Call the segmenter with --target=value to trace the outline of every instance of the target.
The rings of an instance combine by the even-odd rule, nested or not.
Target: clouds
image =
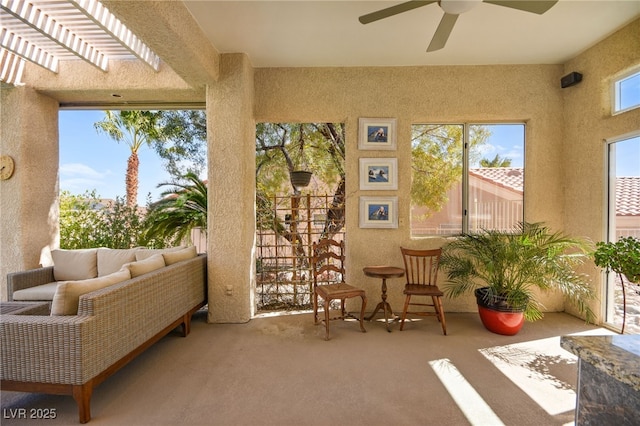
[[[59,157],[60,167],[59,171],[60,189],[78,195],[95,190],[97,195],[103,198],[114,199],[118,197],[124,198],[126,194],[125,178],[128,158],[131,153],[128,147],[117,143],[104,134],[96,132],[94,124],[104,118],[104,112],[92,110],[61,110],[59,114],[59,136],[60,146]],[[155,151],[145,146],[138,154],[140,163],[139,174],[138,203],[144,206],[148,192],[155,199],[159,197],[161,190],[156,188],[157,184],[170,179]]]
[[[497,125],[488,125],[491,131],[491,135],[484,146],[480,147],[483,157],[491,159],[497,154],[502,158],[512,160],[511,167],[524,167],[524,124],[499,124]]]
[[[68,191],[74,194],[81,194],[87,191],[91,191],[95,189],[98,195],[107,194],[111,195],[113,192],[111,188],[113,185],[113,173],[109,170],[99,171],[83,163],[68,163],[61,164],[59,170],[60,188]]]
[[[86,165],[81,163],[69,163],[67,164],[62,164],[60,167],[60,173],[62,178],[62,175],[67,175],[71,177],[78,176],[84,177],[90,179],[101,179],[112,173],[108,170],[101,173]]]

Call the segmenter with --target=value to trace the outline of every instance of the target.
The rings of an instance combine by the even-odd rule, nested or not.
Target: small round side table
[[[389,325],[389,316],[394,317],[390,304],[386,301],[387,297],[387,289],[386,280],[390,278],[395,278],[404,276],[405,272],[403,268],[388,266],[371,266],[362,268],[364,273],[367,277],[382,278],[382,291],[381,296],[382,300],[376,307],[372,314],[365,319],[371,320],[381,308],[384,312],[384,314],[387,331],[391,332]]]

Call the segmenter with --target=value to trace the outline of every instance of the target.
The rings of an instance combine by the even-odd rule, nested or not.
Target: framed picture
[[[396,150],[396,118],[359,118],[359,138],[358,147],[362,150]]]
[[[360,181],[360,190],[398,190],[397,177],[397,158],[360,158],[360,165],[359,169]]]
[[[362,196],[360,199],[360,214],[359,221],[360,228],[398,228],[398,216],[397,212],[398,206],[398,197],[368,197]]]

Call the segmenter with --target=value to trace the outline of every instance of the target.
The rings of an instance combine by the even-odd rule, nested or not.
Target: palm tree
[[[190,172],[183,176],[185,183],[175,182],[164,182],[157,186],[171,186],[173,187],[161,193],[161,200],[151,205],[145,221],[145,239],[155,238],[166,239],[175,244],[190,240],[191,231],[196,228],[200,228],[206,232],[207,226],[207,184],[198,178],[196,174]]]
[[[105,111],[106,116],[104,120],[93,124],[98,132],[102,132],[106,134],[118,143],[123,142],[128,145],[131,151],[127,164],[126,179],[126,202],[128,206],[135,206],[137,203],[139,159],[138,152],[143,145],[147,145],[164,140],[163,132],[158,124],[160,114],[152,111]]]
[[[480,160],[480,166],[487,168],[510,167],[512,160],[508,158],[503,158],[496,154],[496,156],[491,160],[485,158],[485,159]]]

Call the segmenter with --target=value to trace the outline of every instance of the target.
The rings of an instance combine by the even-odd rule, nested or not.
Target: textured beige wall
[[[410,125],[422,122],[480,122],[513,121],[526,123],[525,218],[530,221],[546,221],[553,227],[599,240],[603,224],[603,139],[635,130],[640,122],[639,110],[614,117],[608,117],[608,79],[639,63],[639,20],[565,65],[364,68],[252,69],[247,57],[241,54],[220,55],[219,81],[210,84],[206,95],[209,132],[209,179],[211,183],[209,226],[209,320],[213,322],[241,322],[249,320],[253,312],[254,260],[254,157],[255,121],[338,121],[347,124],[347,240],[349,281],[368,290],[370,310],[379,301],[380,281],[364,277],[361,267],[374,264],[402,264],[398,246],[435,247],[443,243],[439,238],[412,240],[409,235]],[[139,64],[114,64],[113,71],[106,75],[81,64],[57,77],[28,66],[24,77],[48,97],[26,88],[2,89],[1,133],[2,151],[16,157],[18,168],[14,179],[0,183],[2,194],[0,238],[3,294],[6,298],[5,272],[37,266],[41,249],[55,243],[57,220],[57,101],[101,101],[115,89],[140,101],[202,102],[203,90],[186,85],[180,76],[190,71],[187,63],[178,74],[166,69],[153,76]],[[398,230],[358,228],[358,198],[363,195],[391,195],[398,195],[400,223]],[[358,191],[358,157],[398,157],[399,191]],[[357,150],[358,117],[396,117],[398,121],[398,147],[395,152]],[[572,88],[559,89],[560,76],[575,70],[585,74],[584,82]],[[470,298],[444,302],[446,311],[475,311],[475,302]],[[398,311],[402,306],[401,279],[389,281],[391,305]],[[555,294],[544,298],[547,310],[562,310],[562,298]],[[203,80],[215,74],[200,57]],[[178,46],[169,55],[181,53]],[[186,56],[199,54],[191,49]]]
[[[192,88],[173,70],[163,62],[158,73],[140,61],[110,61],[108,73],[80,60],[73,61],[60,61],[60,72],[56,74],[34,64],[27,63],[23,80],[31,87],[57,100],[62,104],[98,105],[103,107],[107,105],[120,105],[124,108],[134,107],[139,103],[150,106],[167,103],[205,103],[205,88]],[[119,98],[111,96],[115,93],[123,96]]]
[[[611,114],[611,82],[622,74],[633,69],[640,70],[640,18],[567,63],[564,68],[564,74],[574,71],[583,73],[583,81],[577,85],[563,90],[565,125],[562,158],[569,167],[563,167],[562,182],[566,185],[563,221],[568,232],[586,236],[595,241],[605,240],[606,211],[604,208],[606,200],[605,190],[606,176],[606,140],[640,130],[640,108],[613,116]],[[601,297],[602,284],[600,271],[592,266],[584,270],[595,278],[595,287]],[[594,302],[594,308],[599,309],[599,304]]]
[[[11,179],[0,182],[0,262],[2,273],[2,300],[7,300],[6,273],[39,267],[41,260],[41,253],[57,243],[55,239],[58,234],[58,209],[57,205],[58,183],[58,106],[54,100],[25,87],[13,88],[3,87],[0,91],[0,153],[12,156],[15,162],[15,172]]]
[[[149,1],[100,0],[104,5],[140,38],[174,70],[180,75],[192,86],[196,88],[204,88],[206,84],[217,80],[219,71],[219,57],[218,52],[208,41],[201,28],[193,22],[193,17],[182,1],[171,0]]]
[[[439,237],[412,241],[409,228],[410,150],[410,127],[412,123],[433,122],[479,122],[514,121],[526,122],[525,216],[528,221],[546,221],[554,227],[562,227],[564,188],[560,183],[564,166],[562,157],[563,125],[563,100],[559,82],[564,67],[551,65],[530,66],[481,66],[435,67],[278,69],[256,69],[255,121],[337,121],[346,123],[347,199],[347,273],[350,282],[367,290],[370,310],[376,306],[380,295],[380,280],[366,278],[362,272],[363,266],[385,264],[402,265],[399,246],[431,248],[443,245]],[[357,145],[358,117],[394,117],[398,119],[397,151],[359,151]],[[373,157],[398,157],[399,191],[359,191],[358,158]],[[399,229],[360,229],[358,217],[359,196],[397,195],[399,199]],[[403,302],[401,287],[402,279],[389,280],[389,301],[394,309],[400,310]],[[475,311],[475,301],[470,297],[445,301],[446,311]],[[562,298],[551,294],[543,299],[548,310],[562,310]]]
[[[255,231],[255,125],[253,119],[253,70],[246,55],[240,54],[221,55],[220,80],[215,84],[211,85],[207,93],[208,159],[209,196],[208,201],[208,254],[209,308],[208,321],[213,322],[248,322],[253,314],[253,288],[255,284],[255,270],[253,258]]]

